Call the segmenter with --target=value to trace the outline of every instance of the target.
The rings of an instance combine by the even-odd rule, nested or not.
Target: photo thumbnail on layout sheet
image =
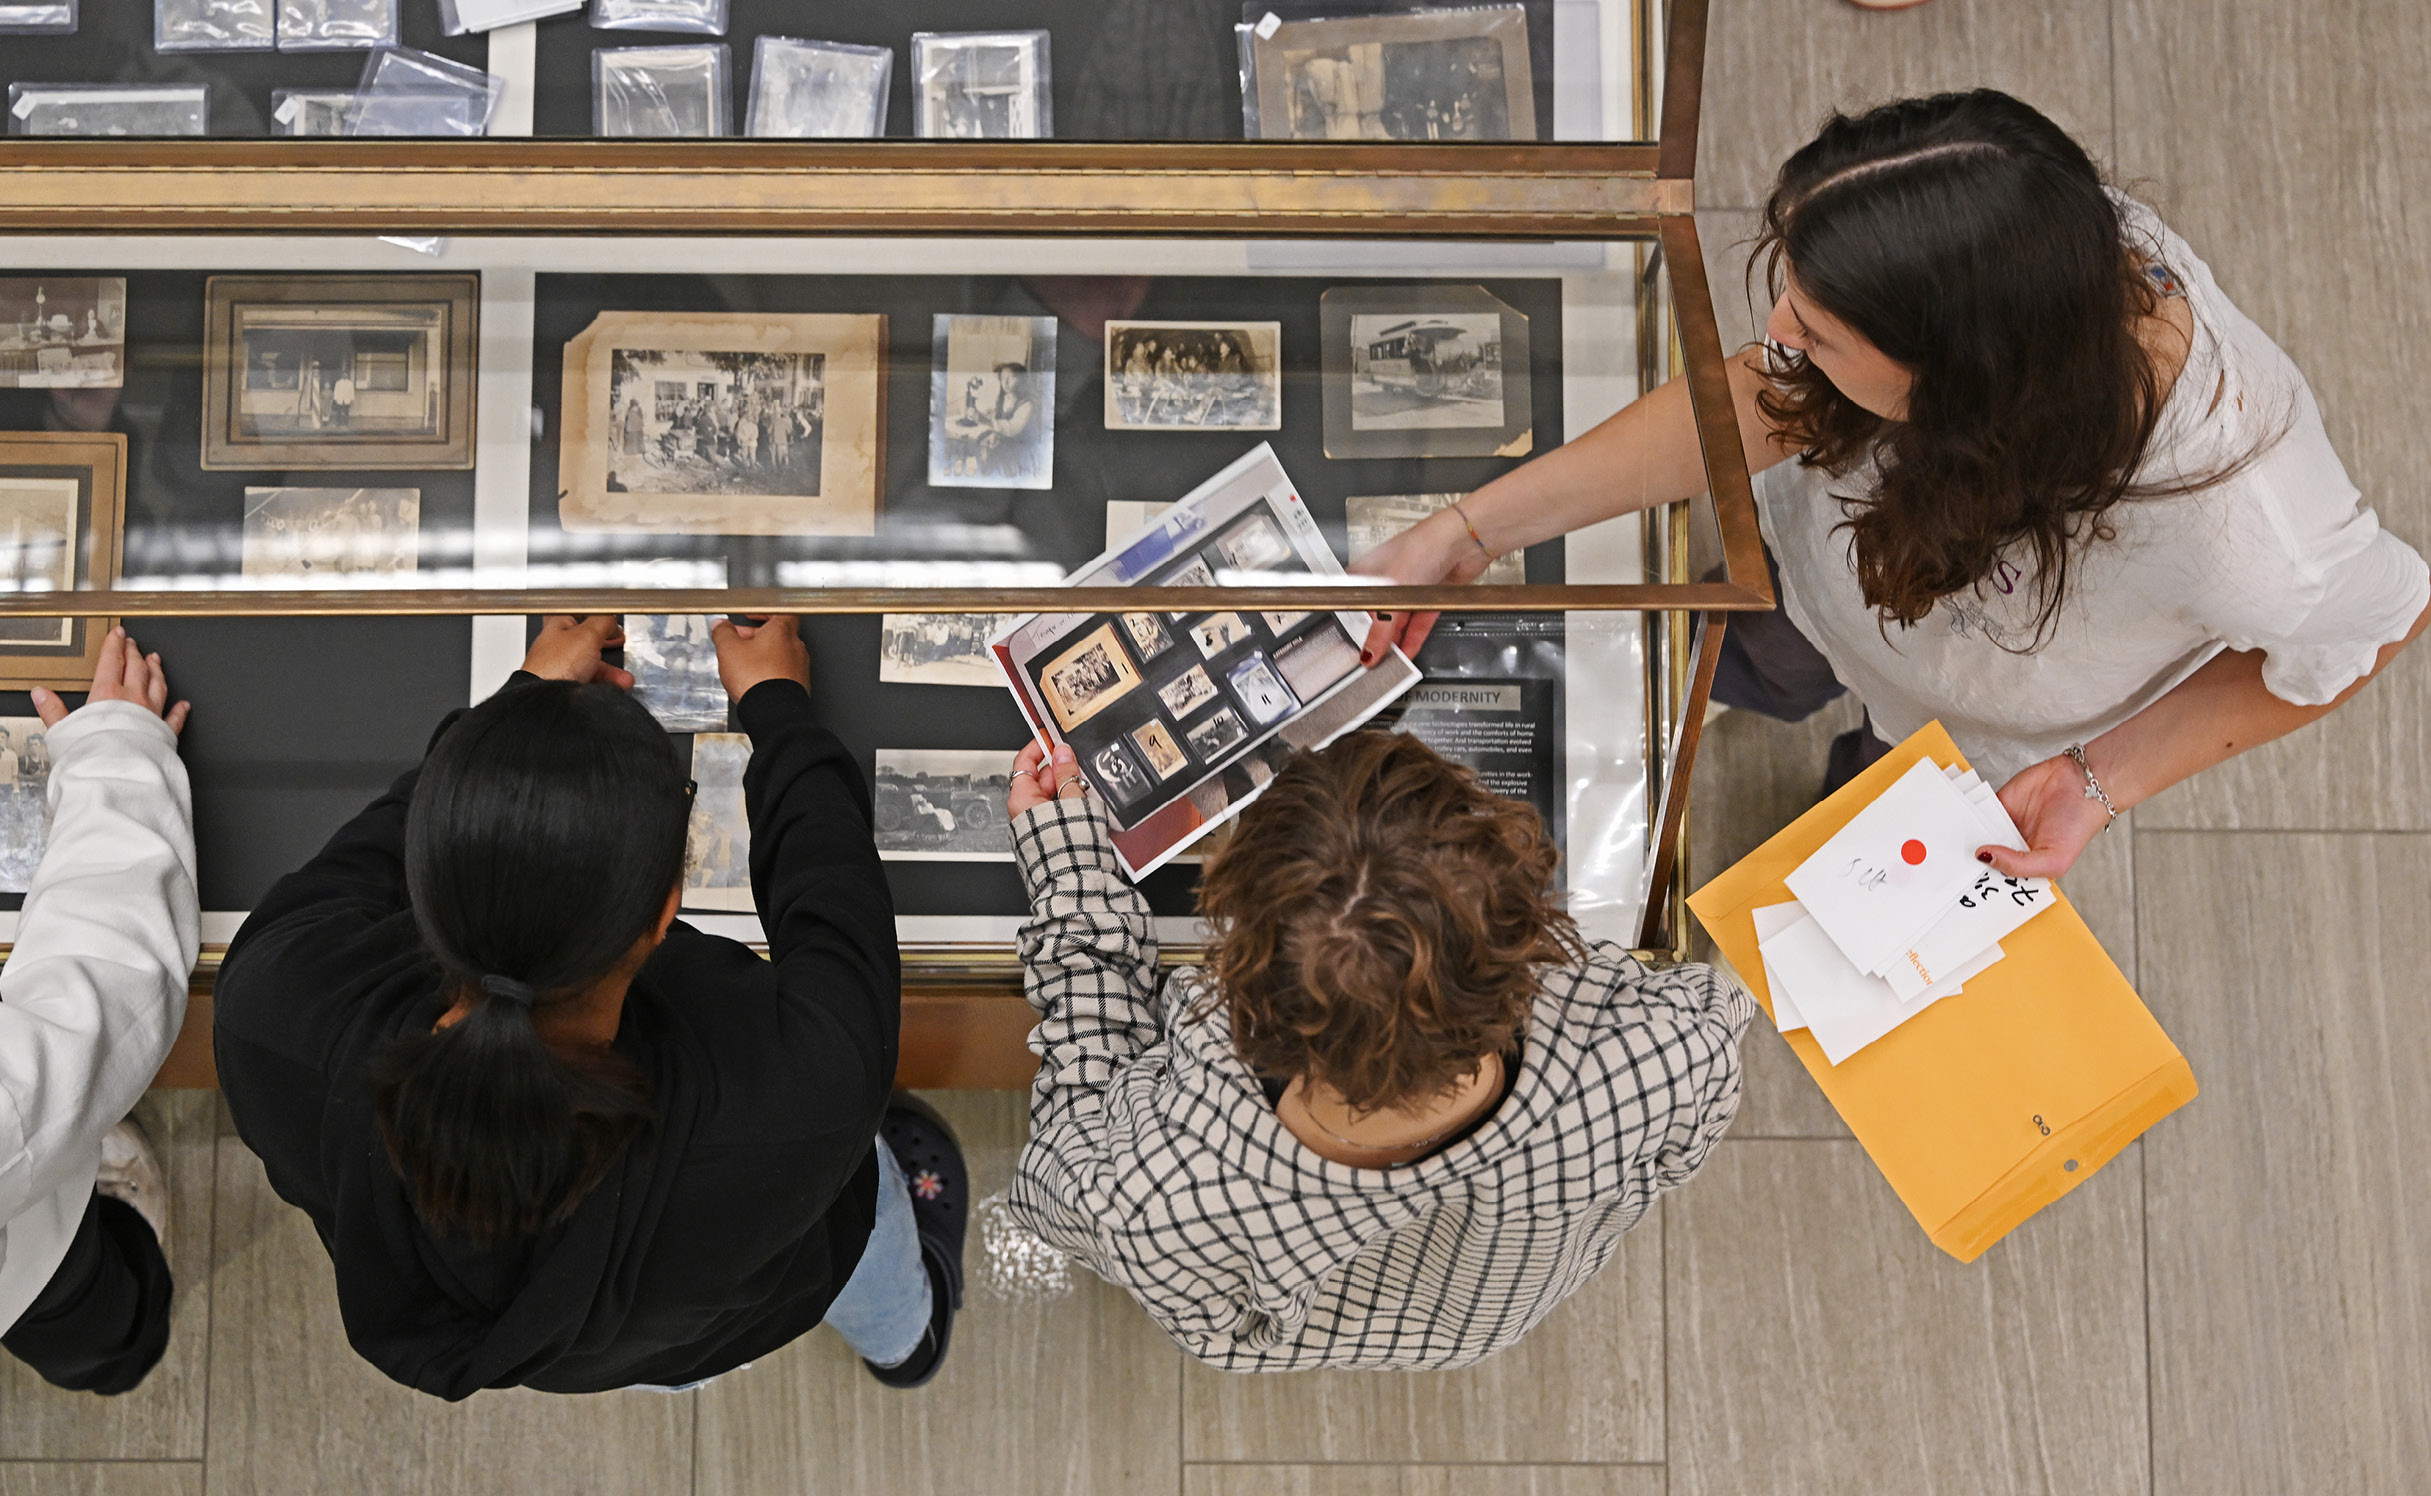
[[[1041,734],[1070,745],[1117,830],[1114,846],[1134,878],[1158,867],[1254,800],[1293,751],[1318,748],[1371,718],[1417,682],[1419,671],[1397,652],[1372,670],[1361,668],[1359,654],[1371,617],[1356,611],[1267,611],[1246,609],[1029,615],[1014,622],[990,646],[1019,705]],[[1344,571],[1269,444],[1261,443],[1122,543],[1066,578],[1069,586],[1209,586],[1337,577]]]

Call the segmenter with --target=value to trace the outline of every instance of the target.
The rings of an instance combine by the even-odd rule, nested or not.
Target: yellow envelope
[[[1794,1031],[1785,1038],[1935,1245],[1962,1261],[1971,1261],[2032,1214],[2087,1179],[2119,1150],[2198,1092],[2191,1069],[2062,893],[2056,905],[2001,940],[2007,957],[1839,1066],[1830,1065],[1808,1031]],[[1688,903],[1769,1014],[1771,1006],[1751,910],[1790,899],[1785,877],[1922,757],[1952,769],[1968,766],[1936,721],[1689,898]]]

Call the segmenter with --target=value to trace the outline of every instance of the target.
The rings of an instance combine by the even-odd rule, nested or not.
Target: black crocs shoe
[[[949,1346],[953,1319],[962,1302],[962,1253],[970,1205],[969,1182],[962,1152],[950,1128],[928,1105],[907,1093],[895,1093],[879,1130],[906,1177],[922,1256],[932,1290],[932,1316],[920,1345],[904,1362],[884,1368],[864,1360],[865,1367],[884,1386],[908,1389],[924,1385],[937,1374]]]

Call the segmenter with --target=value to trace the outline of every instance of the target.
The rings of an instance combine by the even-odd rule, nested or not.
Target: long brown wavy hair
[[[2066,132],[2033,108],[1999,91],[1979,90],[1892,103],[1852,117],[1838,114],[1782,167],[1765,208],[1756,254],[1776,299],[1787,277],[1805,297],[1857,332],[1914,376],[1903,420],[1883,419],[1846,398],[1803,353],[1772,346],[1760,411],[1804,463],[1843,477],[1870,455],[1880,478],[1872,493],[1840,496],[1863,596],[1885,624],[1914,625],[1946,597],[1993,582],[2005,558],[2028,562],[2038,608],[2033,648],[2046,638],[2064,599],[2074,552],[2115,537],[2109,511],[2130,497],[2189,492],[2220,480],[2222,472],[2141,487],[2136,480],[2167,397],[2163,371],[2138,332],[2161,300],[2092,159]]]
[[[1214,932],[1210,966],[1215,988],[1198,1016],[1220,1003],[1230,1016],[1235,1052],[1260,1074],[1304,1077],[1336,1089],[1357,1112],[1412,1106],[1447,1094],[1490,1053],[1513,1053],[1526,1029],[1542,966],[1578,958],[1584,948],[1553,887],[1558,854],[1533,808],[1488,794],[1471,774],[1405,735],[1363,730],[1291,762],[1239,819],[1233,840],[1204,869],[1198,901]]]

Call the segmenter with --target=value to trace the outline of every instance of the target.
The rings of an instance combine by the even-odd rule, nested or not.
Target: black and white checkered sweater
[[[1187,1352],[1225,1370],[1276,1371],[1315,1367],[1446,1368],[1466,1365],[1515,1342],[1602,1266],[1659,1193],[1687,1180],[1728,1126],[1740,1094],[1738,1043],[1754,1004],[1733,982],[1707,965],[1651,970],[1611,944],[1597,944],[1583,965],[1547,972],[1512,1092],[1477,1132],[1416,1163],[1387,1169],[1352,1168],[1317,1157],[1282,1127],[1253,1074],[1233,1052],[1225,1015],[1188,1019],[1208,979],[1186,967],[1160,985],[1147,905],[1122,877],[1103,821],[1086,802],[1044,804],[1012,822],[1013,841],[1034,911],[1021,936],[1029,999],[1041,1018],[1029,1042],[1042,1061],[1009,1203],[1027,1229],[1129,1291]]]

